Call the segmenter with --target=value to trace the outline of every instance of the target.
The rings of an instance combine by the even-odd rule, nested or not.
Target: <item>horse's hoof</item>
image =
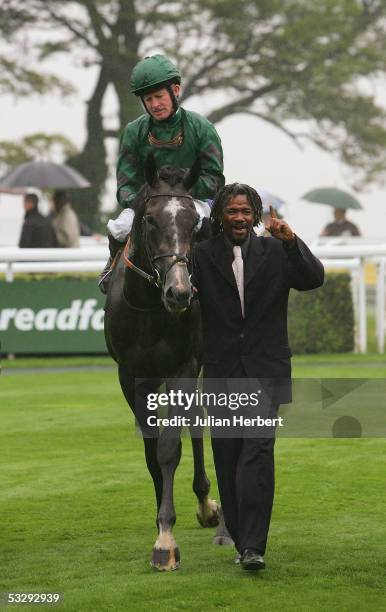
[[[216,501],[206,498],[199,506],[196,516],[199,523],[203,528],[207,528],[214,527],[218,526],[219,522],[219,507]]]
[[[206,516],[205,519],[197,512],[196,515],[198,521],[200,525],[204,528],[217,527],[219,523],[219,519],[218,512],[214,511],[210,516]]]
[[[215,535],[213,539],[213,544],[222,546],[227,545],[232,545],[234,544],[233,539],[225,535]]]
[[[234,543],[225,525],[225,523],[222,509],[220,506],[218,509],[219,521],[219,525],[216,533],[213,539],[213,544],[223,546],[233,545]]]
[[[152,568],[159,571],[173,571],[179,568],[180,564],[180,554],[178,546],[170,550],[166,549],[153,548],[151,563]]]

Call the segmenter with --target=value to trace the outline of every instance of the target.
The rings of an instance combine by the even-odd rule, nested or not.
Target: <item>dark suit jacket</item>
[[[25,213],[25,218],[19,242],[19,248],[52,248],[56,247],[56,239],[54,230],[52,224],[51,219],[40,214],[37,209],[33,209]]]
[[[233,254],[231,245],[220,235],[198,244],[194,251],[193,284],[198,290],[203,326],[203,352],[204,378],[218,378],[231,377],[233,372],[242,368],[249,378],[275,379],[276,403],[291,402],[291,351],[288,343],[287,324],[288,298],[290,287],[302,291],[316,288],[323,284],[324,270],[321,263],[298,237],[291,250],[281,241],[271,237],[258,237],[252,232],[244,264],[244,290],[245,318],[242,317],[240,300],[232,267]]]

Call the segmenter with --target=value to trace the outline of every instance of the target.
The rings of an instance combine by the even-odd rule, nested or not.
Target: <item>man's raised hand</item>
[[[285,242],[291,242],[295,239],[295,235],[287,223],[283,220],[277,218],[277,215],[272,206],[270,204],[270,218],[269,222],[265,225],[265,229],[269,231],[272,236]]]

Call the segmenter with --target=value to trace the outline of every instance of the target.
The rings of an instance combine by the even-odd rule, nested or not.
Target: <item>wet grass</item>
[[[0,377],[1,451],[1,491],[0,591],[62,592],[63,602],[59,609],[72,611],[139,610],[259,610],[313,611],[386,610],[385,573],[386,509],[384,487],[386,441],[382,439],[278,439],[276,452],[277,490],[265,571],[252,576],[233,564],[234,550],[212,546],[213,530],[200,529],[195,518],[195,501],[191,488],[192,473],[189,440],[183,439],[184,455],[177,474],[175,495],[178,520],[175,531],[182,558],[181,570],[167,575],[153,573],[148,564],[155,536],[153,488],[143,460],[142,441],[134,433],[132,417],[122,397],[114,371],[97,372],[22,373]],[[297,376],[305,376],[315,368],[321,376],[330,377],[348,368],[352,376],[378,375],[378,364],[385,372],[385,360],[351,355],[349,363],[339,356],[294,359]],[[215,484],[209,441],[205,441],[209,476]],[[219,498],[213,485],[213,496]]]

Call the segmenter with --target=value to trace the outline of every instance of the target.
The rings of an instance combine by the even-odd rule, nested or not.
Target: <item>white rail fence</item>
[[[364,354],[367,350],[367,309],[366,298],[365,265],[368,260],[376,265],[376,325],[377,347],[379,352],[383,354],[385,347],[385,285],[386,263],[386,244],[361,244],[355,241],[355,244],[323,244],[313,243],[312,248],[313,253],[321,259],[326,269],[344,269],[350,272],[352,280],[353,301],[354,305],[356,322],[356,350]],[[108,249],[106,245],[77,249],[20,249],[16,247],[0,247],[0,272],[5,273],[7,282],[12,282],[16,273],[97,272],[102,270],[108,256]]]
[[[362,353],[367,352],[367,302],[365,272],[365,263],[370,262],[376,265],[376,306],[375,311],[377,347],[379,353],[383,353],[385,348],[385,289],[386,257],[386,243],[380,244],[373,244],[358,240],[354,240],[349,244],[326,243],[319,245],[317,240],[311,247],[313,253],[320,258],[327,269],[336,268],[343,268],[350,270],[352,279],[353,297],[356,320],[356,350]]]

